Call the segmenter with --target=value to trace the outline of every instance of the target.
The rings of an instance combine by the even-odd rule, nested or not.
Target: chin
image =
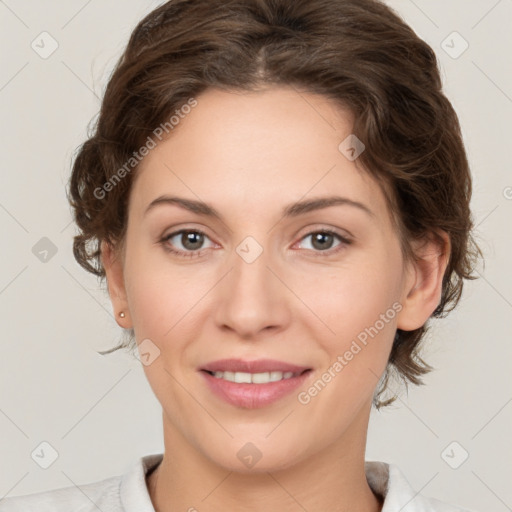
[[[222,445],[220,442],[213,454],[210,447],[204,447],[208,449],[203,452],[213,463],[227,470],[241,474],[260,474],[284,470],[298,463],[307,454],[300,454],[297,449],[302,443],[293,441],[288,437],[289,445],[283,445],[283,441],[271,442],[263,436],[256,438],[261,440],[249,441],[250,436],[244,436],[244,439],[238,438],[232,439],[229,443]]]

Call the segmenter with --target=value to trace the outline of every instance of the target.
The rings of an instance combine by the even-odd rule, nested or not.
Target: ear
[[[106,273],[108,292],[112,303],[116,321],[119,326],[128,329],[132,328],[132,323],[128,306],[127,296],[124,281],[123,263],[120,256],[108,242],[102,240],[101,245],[101,260]],[[125,317],[120,317],[120,312],[124,313]]]
[[[397,328],[406,331],[410,331],[422,327],[437,307],[441,301],[443,278],[449,259],[451,244],[449,236],[445,231],[438,231],[436,236],[432,235],[427,239],[413,242],[412,246],[415,256],[414,260],[407,263],[408,270],[401,303],[402,309],[397,318]]]

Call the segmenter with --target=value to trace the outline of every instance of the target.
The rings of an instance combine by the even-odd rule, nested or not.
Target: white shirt
[[[124,475],[116,476],[77,487],[72,486],[15,497],[6,497],[0,500],[0,512],[155,512],[149,494],[146,483],[146,474],[162,460],[163,454],[151,454],[140,458]],[[384,497],[382,512],[473,512],[462,508],[446,504],[434,499],[424,497],[416,493],[400,470],[396,465],[377,461],[365,461],[365,471],[368,483],[374,492]]]

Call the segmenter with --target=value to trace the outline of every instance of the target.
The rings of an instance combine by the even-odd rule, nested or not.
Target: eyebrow
[[[362,203],[348,198],[337,196],[329,196],[296,202],[285,207],[282,212],[282,218],[296,217],[303,214],[333,206],[352,206],[366,213],[371,217],[375,218],[375,213]],[[176,205],[197,214],[222,220],[222,216],[216,209],[204,202],[175,196],[163,195],[153,200],[145,210],[144,215],[159,205]]]

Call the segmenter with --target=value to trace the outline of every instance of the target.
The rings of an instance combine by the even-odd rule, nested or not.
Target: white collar
[[[365,471],[368,483],[374,492],[384,497],[382,512],[464,512],[463,510],[430,498],[425,497],[416,492],[396,465],[378,461],[365,461]],[[147,455],[138,459],[129,471],[123,475],[120,484],[120,498],[125,512],[154,512],[146,483],[146,474],[162,461],[163,453]]]

